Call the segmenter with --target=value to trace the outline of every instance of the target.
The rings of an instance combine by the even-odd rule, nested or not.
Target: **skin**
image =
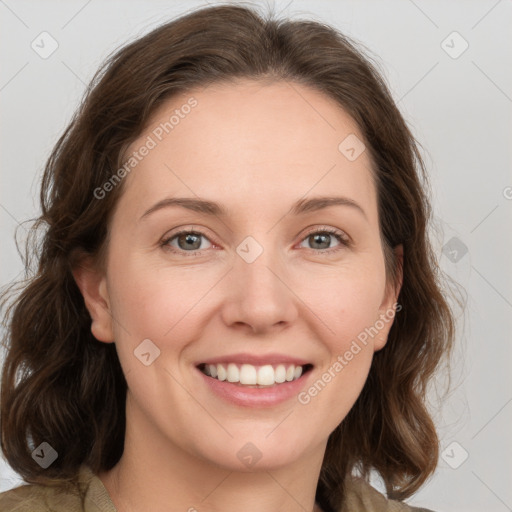
[[[300,404],[295,397],[275,407],[249,408],[232,405],[211,393],[194,367],[202,359],[240,352],[260,354],[278,352],[304,358],[314,364],[309,386],[346,352],[357,335],[394,306],[399,290],[387,283],[379,231],[376,190],[372,179],[368,150],[351,163],[337,148],[351,132],[363,139],[355,122],[330,98],[305,86],[283,82],[265,83],[239,79],[236,83],[211,85],[168,100],[153,117],[147,129],[126,153],[139,149],[150,133],[193,95],[199,103],[124,179],[124,191],[114,211],[105,272],[86,259],[74,272],[92,319],[91,333],[106,344],[114,341],[128,385],[126,409],[127,424],[125,450],[116,467],[99,475],[119,511],[151,511],[188,510],[235,512],[317,511],[315,492],[328,437],[353,406],[366,380],[374,352],[384,347],[392,319],[308,404]],[[138,220],[151,207],[165,197],[198,197],[222,203],[229,215],[221,218],[176,207],[162,209]],[[358,203],[366,215],[349,206],[334,206],[296,216],[287,213],[296,200],[325,195],[345,196]],[[165,247],[159,243],[180,229],[201,230],[199,255],[188,256],[186,244],[176,238]],[[263,253],[250,265],[236,253],[236,247],[249,235],[263,247]],[[354,243],[346,248],[333,236],[320,246],[309,235],[327,227],[343,231]],[[145,367],[133,352],[148,337],[160,349],[160,356]],[[262,458],[249,470],[237,457],[237,451],[249,441],[261,452]]]

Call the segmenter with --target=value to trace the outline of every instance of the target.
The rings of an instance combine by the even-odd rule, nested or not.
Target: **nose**
[[[255,260],[250,263],[237,255],[225,286],[227,290],[222,308],[222,318],[226,325],[255,333],[264,333],[277,329],[283,329],[294,322],[298,315],[297,303],[299,300],[287,282],[287,272],[284,264],[271,249],[266,248]]]

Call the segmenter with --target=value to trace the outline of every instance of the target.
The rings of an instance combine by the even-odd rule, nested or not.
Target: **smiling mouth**
[[[313,368],[312,364],[301,365],[287,364],[265,365],[237,364],[233,363],[217,364],[207,364],[203,363],[197,366],[202,373],[211,378],[221,381],[225,381],[234,385],[257,388],[265,388],[287,383],[297,380],[307,373]]]

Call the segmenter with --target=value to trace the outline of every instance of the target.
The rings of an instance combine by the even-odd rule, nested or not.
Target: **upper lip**
[[[246,353],[238,353],[236,354],[232,354],[211,358],[198,362],[196,366],[203,364],[216,364],[229,363],[242,364],[247,363],[256,366],[261,366],[269,364],[273,365],[281,363],[292,364],[296,366],[303,366],[311,363],[307,360],[283,354],[272,353],[268,354],[258,355]]]

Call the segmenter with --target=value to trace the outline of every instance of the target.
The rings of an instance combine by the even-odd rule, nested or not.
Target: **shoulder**
[[[351,478],[347,480],[345,490],[345,503],[340,512],[435,512],[428,509],[415,507],[399,501],[387,499],[384,495],[379,492],[362,478]]]
[[[5,512],[117,512],[109,496],[100,479],[94,475],[88,466],[82,465],[79,471],[77,487],[67,491],[61,488],[34,484],[23,485],[7,491],[0,493],[0,511]]]
[[[26,484],[4,492],[0,494],[0,510],[3,512],[43,512],[67,510],[70,512],[81,511],[79,496],[68,492],[64,492],[56,488],[34,484]]]

